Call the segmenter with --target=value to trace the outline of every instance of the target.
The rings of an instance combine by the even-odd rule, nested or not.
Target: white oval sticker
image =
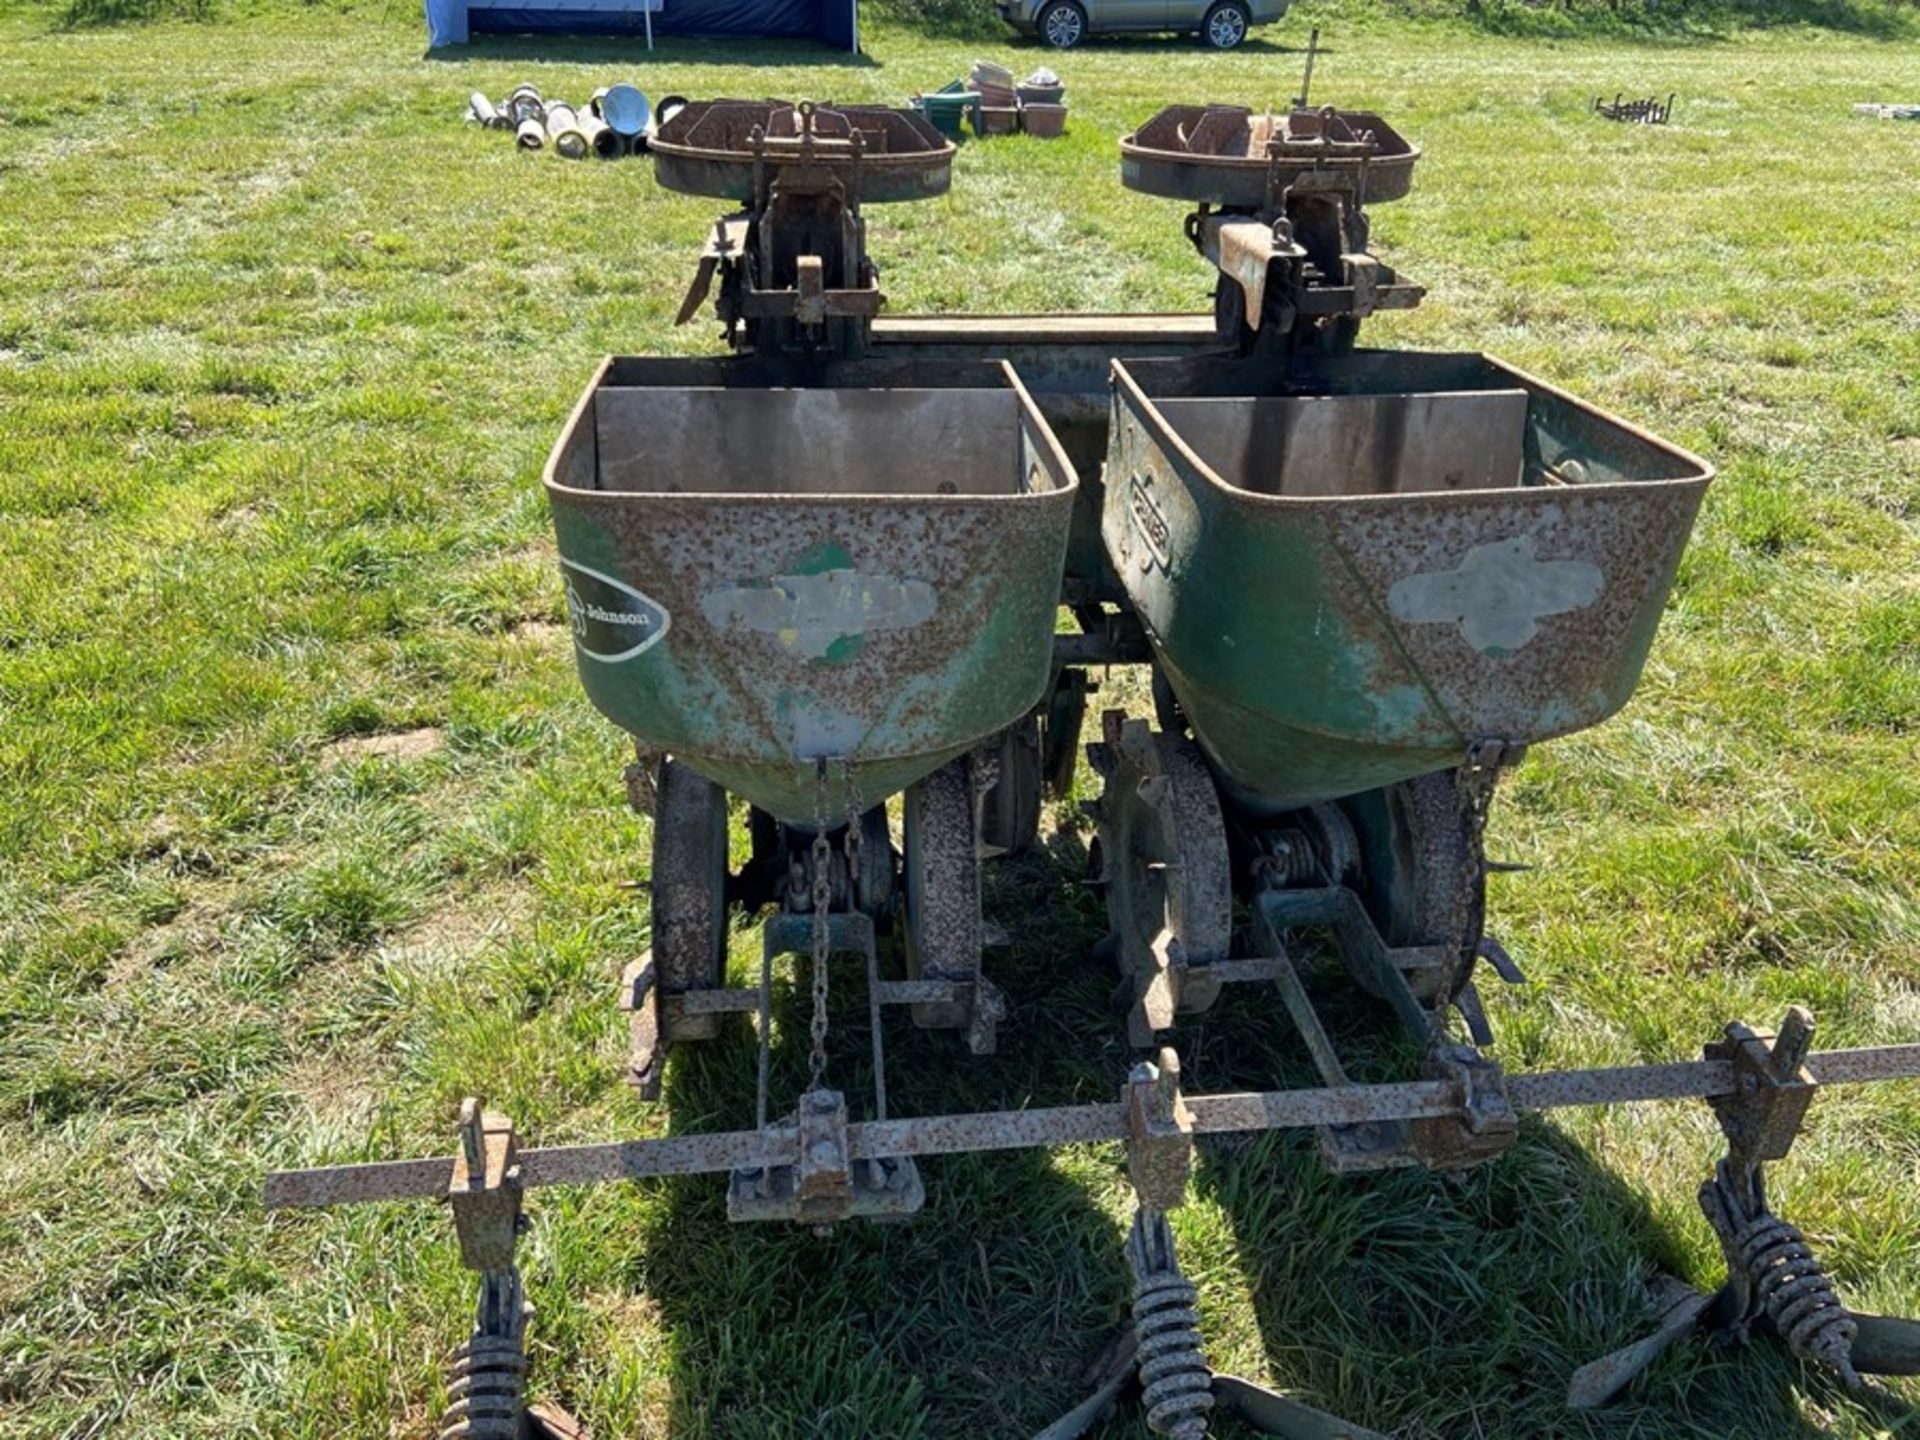
[[[615,663],[633,659],[661,641],[670,629],[670,617],[665,609],[649,597],[620,580],[562,558],[567,603],[575,645],[582,654],[600,662]]]

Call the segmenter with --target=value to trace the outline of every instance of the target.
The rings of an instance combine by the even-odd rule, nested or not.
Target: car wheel
[[[1044,8],[1038,18],[1038,30],[1044,42],[1053,48],[1065,50],[1076,47],[1087,34],[1087,18],[1082,8],[1071,0],[1057,0]]]
[[[1210,48],[1223,51],[1235,48],[1243,41],[1250,27],[1249,11],[1237,0],[1223,0],[1210,9],[1204,21],[1203,38]]]

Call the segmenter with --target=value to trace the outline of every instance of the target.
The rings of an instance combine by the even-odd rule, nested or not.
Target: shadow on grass
[[[481,35],[464,45],[427,50],[424,60],[459,65],[470,61],[543,63],[634,67],[662,65],[736,66],[759,68],[806,66],[854,69],[880,69],[880,63],[864,52],[851,52],[808,40],[728,40],[657,36],[655,50],[648,52],[642,33],[614,35]]]
[[[1081,1374],[1117,1330],[1130,1294],[1119,1220],[1099,1203],[1120,1175],[1114,1154],[1014,1151],[922,1160],[927,1205],[910,1223],[847,1222],[822,1237],[785,1223],[729,1225],[720,1178],[676,1182],[632,1285],[656,1305],[672,1343],[669,1433],[678,1436],[770,1437],[883,1435],[891,1438],[1031,1435],[1086,1397]],[[1038,917],[1010,948],[988,951],[988,968],[1013,1008],[994,1057],[971,1056],[957,1033],[918,1031],[901,1011],[888,1012],[885,1029],[890,1114],[911,1116],[1113,1099],[1128,1058],[1107,1010],[1108,981],[1082,959],[1096,929],[1073,870],[1043,857],[993,866],[988,913]],[[749,1025],[733,1024],[714,1040],[680,1048],[668,1068],[665,1099],[690,1132],[752,1124],[757,1049]],[[872,1115],[865,984],[858,960],[835,957],[827,1083],[844,1091],[855,1120]],[[809,997],[805,966],[781,960],[775,986],[770,1112],[786,1112],[805,1085]],[[1087,1047],[1078,1038],[1103,1027],[1113,1038]],[[883,973],[898,973],[898,954],[883,950]]]
[[[1679,1343],[1611,1405],[1597,1412],[1568,1411],[1565,1390],[1575,1368],[1649,1334],[1656,1323],[1644,1296],[1658,1273],[1686,1273],[1684,1238],[1655,1218],[1643,1194],[1541,1116],[1526,1116],[1516,1146],[1505,1155],[1455,1178],[1407,1169],[1341,1177],[1323,1167],[1311,1134],[1286,1132],[1207,1145],[1195,1186],[1228,1217],[1275,1383],[1346,1419],[1388,1432],[1535,1437],[1809,1437],[1834,1434],[1808,1417],[1847,1407],[1881,1425],[1836,1383],[1768,1340],[1731,1352],[1699,1337]],[[1238,986],[1181,1045],[1191,1088],[1210,1092],[1312,1082],[1280,1000]],[[1328,958],[1309,982],[1318,1007],[1356,1080],[1413,1079],[1419,1057],[1379,1028],[1381,1014]],[[1718,1155],[1701,1153],[1702,1179]]]
[[[1564,1390],[1575,1367],[1647,1332],[1644,1281],[1683,1266],[1688,1247],[1654,1218],[1643,1196],[1548,1123],[1529,1119],[1513,1152],[1456,1180],[1414,1171],[1340,1177],[1325,1171],[1308,1134],[1221,1137],[1203,1143],[1182,1257],[1204,1291],[1225,1279],[1250,1291],[1264,1364],[1250,1375],[1353,1422],[1407,1434],[1515,1436],[1810,1437],[1827,1433],[1804,1416],[1854,1403],[1770,1343],[1727,1354],[1697,1340],[1678,1345],[1614,1407],[1590,1416],[1567,1412]],[[1029,1436],[1085,1398],[1084,1371],[1122,1324],[1132,1294],[1122,1246],[1131,1200],[1118,1147],[946,1157],[921,1162],[928,1205],[909,1225],[850,1223],[821,1238],[786,1225],[730,1226],[719,1179],[679,1181],[629,1283],[657,1306],[671,1342],[670,1434],[686,1436]],[[1080,836],[1054,833],[1040,852],[988,867],[986,910],[1014,930],[1010,947],[988,951],[988,970],[1012,1003],[997,1057],[971,1057],[954,1034],[916,1031],[897,1013],[887,1019],[888,1079],[896,1116],[1071,1104],[1115,1098],[1132,1057],[1110,998],[1114,977],[1088,954],[1105,927]],[[1177,1037],[1191,1091],[1212,1093],[1314,1083],[1279,999],[1243,985]],[[677,1053],[667,1078],[673,1113],[704,1131],[750,1123],[756,1048],[744,1024],[718,1039]],[[1333,971],[1310,982],[1356,1079],[1406,1078],[1417,1058],[1381,1032],[1379,1011]],[[864,983],[857,966],[835,965],[830,1081],[847,1093],[856,1118],[870,1112]],[[789,969],[776,988],[772,1110],[782,1111],[804,1085],[808,995]],[[1096,1440],[1143,1434],[1139,1408],[1126,1399]],[[1223,1415],[1213,1430],[1223,1440],[1252,1433]]]

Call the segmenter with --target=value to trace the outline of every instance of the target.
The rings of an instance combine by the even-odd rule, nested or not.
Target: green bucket
[[[952,86],[942,91],[917,97],[915,104],[938,131],[949,138],[961,138],[963,134],[963,120],[969,112],[977,112],[979,96],[960,87],[959,82],[953,82]]]

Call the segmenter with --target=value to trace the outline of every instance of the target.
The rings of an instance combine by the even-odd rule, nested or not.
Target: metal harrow
[[[528,1189],[708,1173],[729,1175],[733,1192],[789,1197],[784,1216],[821,1228],[872,1210],[861,1197],[889,1191],[891,1180],[924,1156],[1115,1141],[1125,1144],[1138,1210],[1127,1250],[1137,1289],[1130,1330],[1106,1355],[1088,1401],[1041,1433],[1041,1440],[1066,1440],[1088,1429],[1137,1378],[1153,1433],[1188,1440],[1206,1434],[1210,1408],[1229,1406],[1260,1431],[1302,1440],[1370,1434],[1248,1381],[1212,1373],[1203,1356],[1191,1284],[1180,1275],[1165,1215],[1184,1203],[1199,1135],[1361,1125],[1417,1127],[1440,1154],[1479,1152],[1490,1126],[1510,1134],[1518,1112],[1696,1097],[1711,1103],[1729,1149],[1700,1198],[1728,1256],[1728,1281],[1712,1296],[1678,1286],[1654,1335],[1575,1372],[1568,1399],[1575,1408],[1599,1405],[1619,1394],[1667,1348],[1698,1329],[1737,1343],[1769,1331],[1852,1386],[1868,1375],[1920,1375],[1920,1322],[1847,1311],[1801,1234],[1767,1207],[1762,1166],[1785,1157],[1818,1088],[1920,1076],[1920,1044],[1811,1053],[1812,1018],[1796,1007],[1776,1035],[1735,1023],[1696,1061],[1504,1076],[1493,1061],[1451,1065],[1419,1081],[1204,1095],[1185,1093],[1173,1048],[1133,1068],[1115,1102],[1040,1109],[849,1122],[843,1094],[817,1085],[801,1096],[794,1115],[746,1131],[523,1150],[509,1118],[464,1101],[455,1156],[276,1172],[265,1183],[270,1210],[423,1198],[450,1203],[463,1264],[480,1277],[474,1334],[449,1357],[445,1437],[543,1436],[569,1440],[583,1432],[560,1410],[523,1404],[525,1306],[515,1254]]]

